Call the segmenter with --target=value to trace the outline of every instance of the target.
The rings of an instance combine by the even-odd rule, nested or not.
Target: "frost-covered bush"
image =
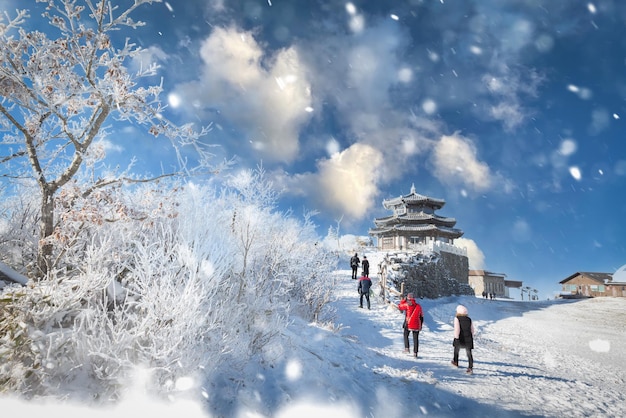
[[[296,307],[302,316],[312,319],[319,314],[320,308],[328,299],[333,284],[329,274],[335,267],[334,260],[329,252],[323,248],[315,231],[315,226],[311,220],[312,214],[304,214],[303,221],[296,220],[291,213],[280,213],[275,210],[276,196],[271,183],[266,180],[264,171],[260,169],[256,171],[246,171],[231,179],[230,184],[234,191],[227,196],[236,210],[233,215],[232,227],[239,250],[237,254],[241,256],[241,269],[239,276],[241,283],[241,291],[252,290],[254,296],[262,298],[276,310],[288,311],[289,306]]]
[[[105,401],[119,398],[121,385],[136,366],[148,367],[153,371],[155,391],[167,391],[178,377],[210,372],[227,362],[239,367],[239,361],[259,352],[284,330],[294,312],[308,319],[315,319],[329,299],[332,283],[330,272],[335,266],[318,243],[314,226],[307,215],[302,222],[276,210],[274,193],[261,171],[243,173],[219,193],[212,188],[193,185],[160,184],[158,188],[143,186],[131,192],[118,188],[87,195],[71,192],[71,205],[58,205],[65,228],[54,233],[59,254],[46,280],[35,282],[24,288],[12,287],[5,289],[0,300],[3,306],[0,322],[0,390],[20,392],[27,396],[47,395],[68,396],[90,393],[93,399]]]
[[[35,267],[38,241],[38,228],[37,221],[39,217],[39,204],[37,200],[37,191],[30,182],[20,181],[16,189],[3,190],[0,200],[0,249],[0,261],[13,266],[24,266],[19,273],[26,274]]]

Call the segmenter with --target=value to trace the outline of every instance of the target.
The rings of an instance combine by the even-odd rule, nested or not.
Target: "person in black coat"
[[[360,260],[357,253],[355,253],[355,254],[350,260],[350,266],[352,270],[352,279],[357,279],[357,273],[360,262]]]
[[[362,308],[363,306],[363,297],[365,296],[367,303],[367,308],[370,309],[370,289],[372,285],[371,279],[363,274],[361,278],[359,279],[358,283],[358,287],[357,289],[360,295],[360,303],[359,307]]]
[[[367,277],[369,277],[369,262],[366,256],[363,256],[362,265],[363,275]]]
[[[468,359],[468,367],[466,371],[469,375],[473,373],[473,361],[472,350],[474,347],[473,343],[474,327],[471,319],[468,315],[468,311],[466,307],[462,305],[458,305],[456,309],[456,315],[454,319],[454,338],[453,342],[454,350],[452,364],[458,368],[459,352],[461,347],[465,348]]]

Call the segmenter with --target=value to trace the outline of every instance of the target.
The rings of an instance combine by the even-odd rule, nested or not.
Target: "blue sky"
[[[447,200],[439,214],[455,218],[472,255],[473,267],[501,273],[539,289],[541,298],[552,297],[561,280],[577,271],[613,272],[626,263],[625,223],[626,147],[624,132],[626,85],[626,4],[620,1],[480,0],[327,1],[283,0],[174,0],[144,8],[136,16],[148,24],[126,34],[146,49],[142,62],[158,62],[166,93],[171,119],[214,126],[206,141],[217,144],[216,159],[237,157],[235,170],[263,165],[283,194],[281,204],[299,214],[305,209],[317,210],[321,236],[341,218],[341,232],[365,236],[375,217],[387,216],[381,200],[409,193],[412,183],[419,193]],[[138,169],[160,171],[160,164],[168,161],[167,148],[147,146],[147,136],[128,126],[111,134],[110,158],[123,160],[133,153],[139,160]],[[0,0],[5,10],[28,7],[20,0]]]

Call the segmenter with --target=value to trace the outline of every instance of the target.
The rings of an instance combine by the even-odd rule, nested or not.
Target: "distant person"
[[[406,298],[402,298],[398,306],[398,310],[405,312],[405,319],[403,325],[403,331],[405,351],[406,353],[410,353],[409,335],[412,331],[413,337],[413,357],[417,358],[419,349],[419,333],[422,328],[423,322],[424,321],[422,308],[416,301],[412,293],[408,293]]]
[[[363,297],[365,296],[367,303],[367,308],[370,309],[370,289],[372,285],[371,279],[365,275],[364,271],[362,276],[359,280],[357,289],[359,293],[360,297],[359,306],[361,309],[363,306]]]
[[[465,348],[468,360],[468,367],[466,371],[469,375],[473,373],[473,361],[472,350],[474,347],[473,343],[474,327],[471,319],[468,315],[468,311],[466,307],[462,305],[458,305],[456,309],[456,314],[454,320],[454,338],[453,342],[454,350],[453,359],[451,363],[458,368],[459,352],[461,347]]]
[[[482,293],[483,298],[487,299],[487,293],[488,292],[484,291]]]
[[[357,279],[357,272],[360,262],[360,260],[357,253],[355,253],[355,254],[350,260],[350,264],[352,271],[352,279],[355,280]]]
[[[369,277],[369,262],[366,256],[364,254],[362,264],[363,275],[367,277]]]

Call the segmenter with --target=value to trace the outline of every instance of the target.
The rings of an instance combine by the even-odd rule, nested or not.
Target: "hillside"
[[[157,401],[149,397],[137,382],[124,402],[113,410],[100,411],[102,416],[129,417],[149,410],[151,416],[222,417],[379,417],[390,418],[412,416],[447,417],[562,417],[625,416],[626,363],[622,359],[622,348],[626,342],[626,299],[598,299],[530,302],[493,300],[464,296],[420,301],[425,311],[425,328],[420,335],[419,359],[414,359],[403,353],[401,312],[374,297],[371,310],[359,308],[355,281],[351,280],[349,270],[340,270],[326,280],[335,281],[337,291],[331,304],[335,321],[316,324],[295,321],[285,335],[267,345],[263,355],[239,359],[240,369],[228,366],[216,380],[204,381],[197,375],[167,401]],[[468,375],[450,365],[452,354],[452,320],[458,302],[466,305],[477,329],[474,374]],[[0,402],[0,409],[7,411],[16,408],[23,413],[43,413],[44,409],[33,403],[25,404],[5,399]],[[86,408],[47,405],[46,414],[62,413],[65,418],[86,416]],[[465,354],[461,351],[460,366],[466,366]]]

